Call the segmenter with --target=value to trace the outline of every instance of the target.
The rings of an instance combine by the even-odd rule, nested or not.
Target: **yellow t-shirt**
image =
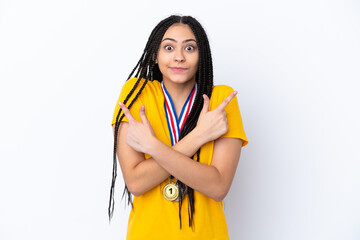
[[[190,239],[203,240],[222,240],[229,239],[228,230],[223,209],[223,202],[218,202],[207,196],[194,190],[195,205],[194,220],[194,229],[188,228],[188,196],[183,200],[182,211],[182,229],[180,229],[179,212],[178,202],[172,202],[165,199],[162,194],[163,187],[169,182],[169,178],[162,183],[138,197],[134,197],[128,223],[127,239],[132,240],[161,240],[165,239],[180,240]],[[156,137],[170,147],[171,143],[164,107],[164,98],[160,82],[156,81],[149,81],[141,94],[130,109],[131,113],[136,120],[141,121],[139,114],[140,105],[145,105],[145,113],[154,131]],[[225,108],[227,114],[228,126],[228,132],[223,137],[239,138],[243,140],[242,146],[247,145],[248,141],[244,131],[241,117],[236,96],[231,101]],[[210,102],[209,110],[216,108],[233,90],[231,87],[223,85],[214,86]],[[124,100],[135,84],[137,78],[132,78],[125,83],[121,91],[120,96],[116,105],[113,117],[112,124],[116,123],[116,117],[120,108],[118,102]],[[200,158],[200,162],[204,164],[210,165],[213,153],[214,141],[210,141],[201,147]],[[142,79],[134,93],[126,105],[128,105],[142,86],[144,79]],[[145,154],[146,160],[152,156]],[[122,121],[128,121],[125,116]]]

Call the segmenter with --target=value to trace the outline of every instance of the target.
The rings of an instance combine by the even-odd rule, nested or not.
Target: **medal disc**
[[[176,184],[172,182],[170,182],[165,185],[163,189],[163,195],[166,200],[171,201],[175,201],[173,200],[177,199],[179,192],[178,188]]]

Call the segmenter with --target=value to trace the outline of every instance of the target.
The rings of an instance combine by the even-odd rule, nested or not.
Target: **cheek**
[[[160,72],[161,72],[163,75],[166,67],[162,64],[158,64]]]
[[[197,71],[199,63],[199,59],[197,58],[194,62],[195,68],[196,70],[194,71]]]
[[[194,66],[195,64],[197,68],[198,67],[199,59],[199,54],[197,54],[194,58]]]
[[[169,57],[165,54],[161,53],[161,50],[158,55],[158,58],[157,58],[159,66],[160,68],[160,65],[166,65],[168,63],[169,59],[168,59]]]
[[[162,74],[164,74],[167,68],[167,65],[166,60],[163,55],[162,57],[160,53],[158,56],[158,63],[159,69]]]

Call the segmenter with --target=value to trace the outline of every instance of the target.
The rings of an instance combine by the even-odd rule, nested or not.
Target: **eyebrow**
[[[162,40],[162,42],[166,40],[169,40],[177,43],[177,41],[175,39],[171,38],[166,38]],[[192,41],[196,42],[196,40],[192,39],[186,39],[188,40],[184,40],[183,43],[189,42]]]

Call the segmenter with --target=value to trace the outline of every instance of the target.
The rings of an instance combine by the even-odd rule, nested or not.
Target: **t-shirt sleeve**
[[[131,78],[125,82],[121,90],[120,95],[116,103],[111,124],[112,125],[116,123],[116,119],[120,120],[120,119],[123,114],[122,110],[119,117],[118,118],[118,114],[120,109],[119,102],[124,102],[125,99],[133,88],[136,83],[138,79],[136,78]],[[136,120],[140,122],[141,120],[140,116],[139,115],[139,110],[142,104],[141,98],[141,94],[135,101],[134,103],[129,110],[132,115]],[[132,95],[125,105],[128,107],[139,91],[144,82],[143,78],[139,83]],[[125,117],[121,120],[128,122],[128,119],[124,116]]]
[[[228,129],[227,133],[220,137],[234,138],[238,138],[242,139],[242,146],[248,145],[248,140],[244,130],[242,119],[240,112],[237,97],[236,95],[225,108],[228,125]],[[217,107],[230,93],[234,91],[231,87],[224,85],[215,86],[212,95],[210,105],[210,110],[211,110]]]

